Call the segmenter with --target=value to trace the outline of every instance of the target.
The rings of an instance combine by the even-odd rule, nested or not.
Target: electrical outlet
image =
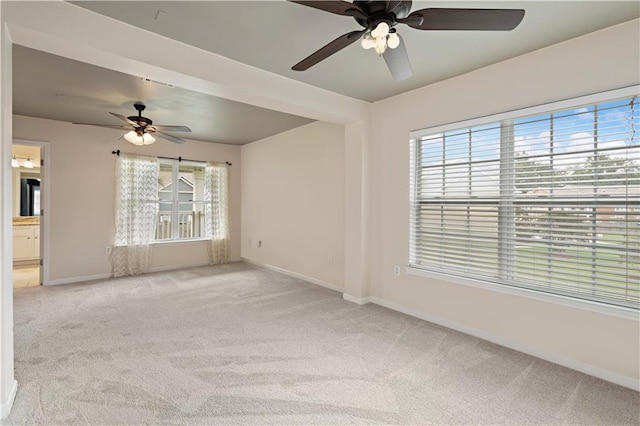
[[[333,254],[331,253],[329,253],[327,257],[328,262],[332,262],[333,260]]]
[[[110,246],[106,246],[105,249],[105,254],[110,255],[112,251],[112,247]]]
[[[396,266],[398,265],[394,266],[394,274],[398,276],[399,276],[401,271],[400,266]]]

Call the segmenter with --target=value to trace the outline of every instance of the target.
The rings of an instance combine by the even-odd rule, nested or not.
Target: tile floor
[[[14,265],[13,270],[13,284],[14,288],[36,286],[40,285],[39,274],[39,265],[32,265],[18,266]]]

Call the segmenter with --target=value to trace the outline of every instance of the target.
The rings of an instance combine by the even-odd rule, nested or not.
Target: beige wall
[[[640,376],[639,365],[640,329],[637,321],[451,283],[441,279],[432,279],[401,273],[400,277],[393,274],[394,265],[407,265],[409,241],[409,159],[408,140],[410,131],[622,87],[638,84],[640,79],[639,20],[630,22],[557,45],[373,104],[372,150],[371,261],[371,296],[385,303],[426,318],[438,319],[520,349],[579,368],[587,366],[589,370],[628,384],[637,383]]]
[[[14,140],[19,139],[48,142],[50,147],[50,181],[51,193],[49,245],[50,249],[50,270],[49,280],[56,283],[109,274],[110,265],[104,248],[113,244],[114,228],[114,184],[115,156],[110,152],[117,149],[127,152],[156,156],[181,157],[200,161],[230,161],[233,165],[230,169],[230,218],[231,236],[230,257],[237,260],[240,256],[240,146],[235,146],[193,141],[178,145],[160,139],[153,145],[141,148],[118,139],[121,135],[121,131],[85,126],[73,125],[69,123],[14,115],[13,126]],[[156,270],[206,264],[208,260],[204,241],[188,243],[163,244],[154,246],[151,269]]]
[[[340,288],[344,286],[344,126],[320,122],[316,122],[269,138],[242,146],[242,257],[257,263],[269,265],[325,282]],[[333,255],[333,261],[328,261],[328,254]],[[257,246],[257,241],[262,241],[262,247]]]

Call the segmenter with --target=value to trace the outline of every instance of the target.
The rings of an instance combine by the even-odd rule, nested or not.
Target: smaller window
[[[205,218],[206,206],[212,202],[204,202],[205,163],[186,163],[173,160],[161,160],[158,184],[159,213],[156,230],[156,241],[169,241],[198,239],[205,238]]]

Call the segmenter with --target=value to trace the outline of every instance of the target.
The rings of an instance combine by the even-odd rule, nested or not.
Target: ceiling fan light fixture
[[[387,38],[386,36],[384,37],[377,37],[375,40],[375,49],[376,53],[380,56],[384,53],[387,47]]]
[[[144,132],[139,133],[134,130],[131,130],[124,135],[125,140],[135,145],[141,146],[145,145],[149,145],[155,142],[157,140],[151,134]]]
[[[361,41],[361,46],[366,50],[374,48],[379,57],[383,55],[387,48],[395,49],[399,46],[400,40],[395,28],[390,28],[386,22],[380,22],[375,29],[365,33]]]

